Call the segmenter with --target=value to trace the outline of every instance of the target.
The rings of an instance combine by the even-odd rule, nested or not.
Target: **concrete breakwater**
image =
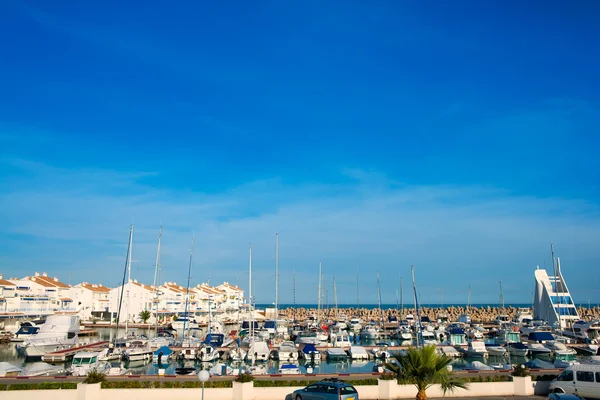
[[[299,321],[306,321],[309,317],[318,315],[318,318],[323,321],[335,318],[336,312],[338,316],[345,315],[348,319],[356,317],[360,318],[364,321],[368,321],[372,320],[379,321],[383,318],[387,321],[388,316],[398,316],[401,312],[394,309],[385,309],[380,311],[379,309],[351,308],[330,308],[319,312],[314,308],[286,308],[279,310],[281,316],[291,319],[295,318]],[[468,314],[471,318],[473,322],[488,323],[494,322],[498,315],[507,315],[512,319],[516,314],[518,309],[514,307],[472,307],[450,306],[446,308],[431,308],[425,307],[421,308],[421,316],[427,316],[433,321],[437,320],[438,316],[445,315],[449,321],[456,321],[459,315],[464,314]],[[591,308],[578,307],[578,311],[581,318],[585,320],[592,320],[600,318],[600,307],[596,306]],[[403,318],[408,314],[412,314],[416,319],[416,312],[414,308],[404,308]]]

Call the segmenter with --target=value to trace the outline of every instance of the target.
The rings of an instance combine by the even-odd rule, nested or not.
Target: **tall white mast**
[[[134,229],[133,223],[130,227],[129,247],[129,251],[127,263],[128,264],[127,269],[128,273],[127,286],[126,319],[125,324],[125,334],[127,338],[128,332],[129,310],[130,292],[131,278],[131,274],[132,252],[132,241]]]
[[[337,296],[336,286],[335,277],[333,277],[333,285],[334,297],[335,309],[334,314],[336,322],[338,317],[337,312],[338,311]]]
[[[253,336],[253,321],[252,300],[252,249],[251,244],[250,242],[249,249],[249,294],[248,299],[249,297],[249,304],[250,320],[249,322],[250,336],[251,340]]]
[[[360,307],[359,290],[359,280],[358,269],[358,265],[357,263],[356,270],[356,280],[357,288],[356,286],[357,294],[357,312]]]
[[[322,290],[321,285],[322,269],[322,265],[320,261],[319,265],[319,269],[318,288],[318,295],[317,314],[317,323],[321,322],[320,321],[321,302],[322,294],[321,296]]]
[[[403,292],[403,279],[404,278],[400,277],[400,292],[401,310],[401,319],[404,314],[404,309]]]
[[[276,231],[276,238],[275,259],[275,264],[276,269],[275,274],[275,305],[274,309],[275,313],[274,318],[275,331],[275,335],[277,335],[277,329],[278,307],[278,234]]]
[[[381,305],[381,295],[380,286],[379,271],[377,271],[377,285],[378,303],[378,307],[379,309],[382,326],[383,329],[383,327],[384,321],[382,308]]]
[[[499,281],[500,293],[500,302],[503,309],[505,306],[504,298],[503,294],[502,285],[501,281]]]
[[[188,320],[189,316],[188,315],[189,293],[192,274],[193,253],[194,245],[194,235],[192,238],[189,260],[188,276],[186,292],[184,313],[185,315],[183,329],[183,339],[185,339],[186,329],[186,324]],[[188,331],[188,339],[189,337],[189,329]],[[210,302],[209,307],[210,309]]]
[[[158,282],[160,278],[159,272],[160,266],[160,253],[162,234],[162,225],[160,226],[157,250],[155,269],[154,280],[153,287],[154,285],[154,293],[155,315],[155,336],[158,336],[158,309],[159,305],[158,296]]]

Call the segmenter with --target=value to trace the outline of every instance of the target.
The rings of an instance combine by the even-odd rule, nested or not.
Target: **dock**
[[[78,352],[87,350],[89,351],[106,347],[110,343],[107,341],[103,341],[74,347],[67,349],[57,351],[44,354],[42,357],[42,361],[52,363],[64,363],[67,358],[71,357]]]

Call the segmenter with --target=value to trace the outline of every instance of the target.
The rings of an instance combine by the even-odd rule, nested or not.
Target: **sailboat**
[[[160,255],[163,226],[160,226],[157,249],[155,268],[154,281],[153,285],[154,291],[153,301],[155,320],[155,336],[148,341],[149,345],[152,349],[157,349],[166,346],[172,346],[174,343],[174,339],[173,335],[167,332],[160,332],[159,327],[159,291],[158,287],[160,280]]]
[[[270,353],[270,350],[266,342],[255,336],[253,318],[254,320],[254,311],[252,305],[252,282],[252,248],[250,244],[249,253],[249,300],[250,322],[250,330],[248,335],[244,339],[249,346],[246,357],[247,360],[253,364],[257,361],[268,361]]]
[[[182,348],[179,357],[185,360],[196,360],[198,355],[198,351],[201,341],[197,338],[191,337],[189,333],[190,327],[190,320],[188,311],[189,301],[189,295],[191,279],[193,257],[194,239],[192,236],[192,241],[190,249],[188,272],[184,312],[184,318],[181,320],[182,324],[182,336],[179,345]]]

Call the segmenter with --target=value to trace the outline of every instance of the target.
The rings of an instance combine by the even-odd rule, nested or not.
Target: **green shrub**
[[[240,373],[236,378],[236,382],[245,383],[254,381],[254,376],[250,374],[244,373]]]
[[[6,384],[0,384],[0,391],[4,391],[7,390],[8,385]]]
[[[91,369],[88,373],[83,383],[88,384],[92,384],[101,383],[105,381],[107,376],[103,373],[99,372],[95,369]]]
[[[397,378],[395,374],[391,373],[383,373],[377,378],[380,380],[396,380]]]

